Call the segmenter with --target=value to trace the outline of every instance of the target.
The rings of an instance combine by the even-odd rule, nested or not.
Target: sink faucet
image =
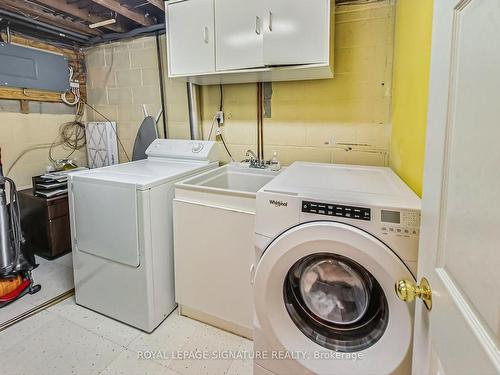
[[[253,168],[262,169],[266,168],[266,164],[264,160],[260,160],[255,153],[250,149],[246,151],[247,162],[248,160],[250,164],[250,168]]]
[[[258,160],[258,159],[255,153],[250,149],[246,151],[246,156],[247,158],[250,157],[250,161],[254,160]]]

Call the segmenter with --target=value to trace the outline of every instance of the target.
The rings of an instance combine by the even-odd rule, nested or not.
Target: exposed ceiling
[[[165,8],[163,0],[0,0],[0,37],[9,24],[11,30],[31,37],[71,45],[87,45],[117,38],[114,34],[135,35],[145,32],[157,32],[163,30],[163,25],[165,21]],[[388,0],[334,0],[338,5],[361,4]],[[113,19],[113,23],[92,28],[88,26]]]
[[[0,18],[2,22],[2,28],[6,28],[6,23],[10,24],[12,29],[34,36],[41,36],[47,33],[57,38],[56,32],[60,30],[60,35],[68,37],[75,43],[90,41],[111,33],[126,33],[139,28],[145,28],[163,24],[165,20],[164,4],[163,0],[0,0]],[[112,19],[114,23],[93,28],[89,28],[89,25]],[[49,28],[44,30],[43,25],[48,25],[53,27],[48,33]]]

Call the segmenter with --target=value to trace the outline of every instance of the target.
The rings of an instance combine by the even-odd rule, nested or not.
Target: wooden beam
[[[37,90],[25,90],[18,88],[6,88],[0,87],[0,98],[4,99],[19,100],[37,101],[52,102],[61,102],[61,94],[59,93]]]
[[[90,0],[95,3],[111,10],[143,26],[149,26],[155,23],[152,19],[147,17],[143,14],[132,10],[122,5],[116,0]]]
[[[69,31],[76,31],[86,35],[102,35],[101,31],[95,29],[91,29],[81,23],[70,21],[39,9],[32,5],[20,0],[0,0],[0,5],[5,8],[23,15],[29,14],[29,15],[39,17],[36,19],[41,19],[50,24],[60,27]]]
[[[61,93],[38,90],[25,89],[17,88],[5,88],[0,86],[0,99],[27,101],[56,102],[54,103],[61,102],[62,104]],[[81,87],[80,90],[81,97],[86,102],[86,90],[82,91]],[[68,94],[67,96],[68,100],[73,100],[73,94]]]
[[[146,0],[148,3],[158,8],[163,11],[165,11],[164,1],[162,0]]]
[[[54,9],[71,15],[79,18],[86,22],[91,23],[96,23],[105,20],[105,18],[91,14],[85,9],[80,8],[74,4],[68,3],[64,0],[35,0],[39,3]],[[107,29],[117,32],[125,32],[129,30],[123,26],[125,25],[118,23],[110,25],[103,26]]]
[[[12,33],[11,38],[12,43],[19,45],[40,49],[48,51],[53,52],[67,56],[69,60],[84,60],[84,55],[81,51],[68,48],[64,48],[45,43],[35,40],[26,38],[13,34]],[[5,40],[6,36],[2,34]]]

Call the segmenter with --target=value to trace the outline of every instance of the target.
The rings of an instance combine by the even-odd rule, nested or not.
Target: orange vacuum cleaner
[[[0,151],[0,309],[27,294],[33,294],[37,292],[41,289],[41,285],[35,285],[32,276],[32,270],[37,267],[33,251],[22,235],[18,197],[16,186],[13,180],[3,175],[3,171],[1,159],[1,148]],[[9,188],[7,194],[7,185]]]

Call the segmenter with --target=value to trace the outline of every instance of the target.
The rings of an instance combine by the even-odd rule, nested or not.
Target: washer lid
[[[166,160],[149,159],[115,165],[81,172],[77,172],[71,175],[72,180],[76,180],[87,179],[122,183],[135,185],[140,190],[145,190],[164,183],[182,178],[192,173],[210,168],[212,164],[184,161]]]
[[[320,199],[353,204],[383,207],[394,207],[412,209],[420,209],[420,199],[390,168],[382,167],[326,164],[303,162],[295,162],[260,190],[266,192],[299,196],[311,199]]]
[[[394,290],[395,282],[401,278],[413,279],[412,274],[394,252],[376,238],[361,230],[346,224],[320,221],[302,224],[289,230],[278,237],[269,245],[256,268],[254,287],[254,298],[258,324],[272,350],[307,352],[308,357],[297,360],[289,371],[325,374],[337,373],[348,374],[371,374],[375,367],[379,373],[391,373],[407,363],[410,357],[413,325],[413,305],[402,303],[397,297]],[[313,289],[314,285],[300,285],[288,292],[290,275],[301,283],[302,277],[308,272],[323,273],[323,278],[330,279],[330,284],[335,284],[335,277],[350,281],[340,291],[330,291],[330,297],[325,299],[325,287]],[[362,354],[362,360],[336,360],[314,359],[315,353],[330,353],[343,352]],[[316,291],[316,302],[306,302],[307,297],[302,299],[304,306],[294,305],[291,301],[301,288]],[[335,259],[336,266],[343,264],[341,271],[333,271],[323,262]],[[340,311],[349,302],[352,308],[344,321],[337,317],[348,310]],[[303,307],[302,320],[293,315],[293,309],[298,310]],[[306,280],[305,284],[311,284],[311,280]],[[343,294],[343,301],[337,298]],[[373,299],[373,303],[366,300]]]

